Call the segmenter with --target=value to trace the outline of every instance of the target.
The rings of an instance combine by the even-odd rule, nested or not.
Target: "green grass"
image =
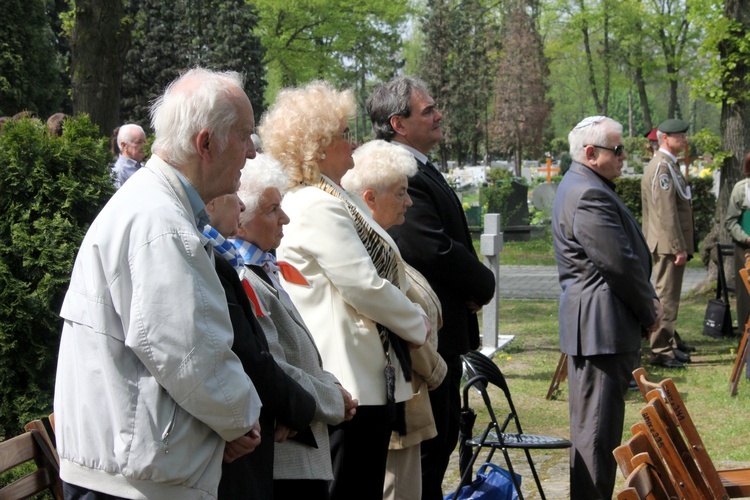
[[[682,298],[677,326],[684,340],[697,348],[687,369],[677,371],[653,367],[648,364],[648,343],[644,341],[644,355],[642,362],[651,380],[657,381],[672,376],[715,464],[719,467],[738,467],[738,462],[750,467],[750,433],[747,429],[747,413],[750,406],[750,381],[743,376],[736,397],[730,397],[729,380],[738,339],[715,339],[702,334],[702,322],[707,301],[712,293],[690,295]],[[514,334],[514,339],[505,349],[494,356],[494,360],[508,379],[516,407],[526,432],[567,437],[569,432],[567,383],[563,382],[553,400],[547,400],[546,395],[560,356],[558,336],[558,305],[556,300],[500,300],[500,334]],[[629,392],[626,398],[625,428],[622,441],[630,437],[629,426],[641,419],[639,411],[646,403],[639,392]],[[550,453],[554,460],[568,462],[567,450]],[[486,415],[479,413],[477,424],[486,422]],[[502,400],[499,393],[492,396],[499,407]],[[446,475],[446,484],[453,484],[455,477]],[[529,491],[534,492],[533,480],[528,476]],[[622,478],[618,471],[618,489],[622,486]],[[503,464],[499,455],[493,461]],[[457,471],[450,470],[449,474],[456,475]]]
[[[556,265],[552,240],[551,233],[548,226],[544,232],[543,236],[530,239],[529,241],[504,241],[502,250],[500,254],[500,265],[531,265],[552,266]],[[703,268],[705,267],[698,253],[687,263],[687,267],[694,268]],[[474,247],[478,255],[481,255],[480,248],[480,242],[478,238],[473,240]]]

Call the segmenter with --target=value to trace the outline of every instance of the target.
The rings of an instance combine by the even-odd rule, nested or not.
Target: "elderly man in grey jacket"
[[[254,128],[253,111],[238,73],[215,73],[197,67],[173,82],[152,108],[152,123],[155,133],[154,154],[141,171],[114,194],[91,225],[78,252],[69,287],[60,314],[64,321],[58,362],[54,403],[57,441],[66,498],[170,498],[195,499],[216,498],[223,459],[231,460],[251,452],[259,441],[257,423],[261,406],[257,391],[231,348],[234,336],[226,297],[214,268],[213,249],[201,231],[206,221],[205,202],[235,191],[246,159],[255,156],[250,136]]]
[[[662,311],[650,281],[651,259],[647,244],[637,222],[614,190],[614,179],[621,175],[625,155],[622,142],[622,126],[610,118],[597,116],[584,119],[569,134],[570,153],[574,161],[559,187],[553,207],[552,228],[555,253],[562,290],[559,309],[559,330],[561,351],[568,356],[569,400],[571,451],[571,499],[611,499],[614,487],[617,466],[611,451],[621,442],[624,417],[624,398],[632,371],[639,357],[642,335],[658,326]]]

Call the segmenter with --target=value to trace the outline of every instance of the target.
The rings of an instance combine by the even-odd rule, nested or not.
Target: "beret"
[[[674,118],[663,121],[657,128],[660,131],[667,134],[682,133],[687,131],[689,127],[689,123],[683,120]]]
[[[657,141],[657,128],[653,128],[648,132],[643,135],[650,141]]]

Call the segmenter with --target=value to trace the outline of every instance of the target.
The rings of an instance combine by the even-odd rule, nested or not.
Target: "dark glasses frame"
[[[622,155],[624,151],[624,147],[625,146],[621,145],[616,146],[613,148],[603,146],[590,144],[591,145],[585,145],[584,148],[590,146],[611,151],[615,154],[613,155],[617,157],[623,156]]]

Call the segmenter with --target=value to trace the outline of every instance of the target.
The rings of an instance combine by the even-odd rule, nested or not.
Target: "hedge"
[[[0,134],[0,271],[0,432],[7,438],[22,432],[24,423],[51,411],[61,321],[58,315],[68,284],[74,258],[87,228],[98,212],[114,191],[109,166],[111,159],[106,138],[99,137],[98,129],[86,116],[65,120],[62,137],[50,136],[41,122],[28,119],[6,122]]]

